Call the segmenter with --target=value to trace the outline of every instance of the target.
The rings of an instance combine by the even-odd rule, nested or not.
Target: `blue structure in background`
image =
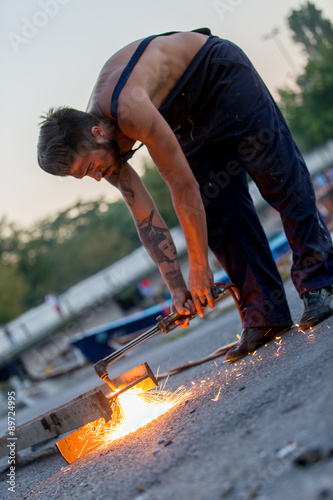
[[[142,311],[139,311],[114,321],[99,326],[77,335],[71,340],[71,344],[79,348],[89,361],[95,363],[116,350],[107,344],[110,339],[115,338],[149,329],[156,324],[156,319],[160,314],[165,315],[165,311],[169,311],[171,301],[165,301],[165,302],[152,306]]]

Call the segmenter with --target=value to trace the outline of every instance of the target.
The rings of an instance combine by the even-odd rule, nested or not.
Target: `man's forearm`
[[[155,210],[152,210],[148,217],[141,221],[137,221],[137,227],[140,238],[152,260],[156,263],[163,278],[170,292],[171,293],[178,289],[187,289],[186,285],[180,269],[176,249],[170,233],[163,220]]]
[[[204,266],[208,265],[208,245],[206,216],[199,189],[185,187],[182,191],[177,191],[172,197],[175,211],[184,233],[188,252],[190,266],[202,265]]]

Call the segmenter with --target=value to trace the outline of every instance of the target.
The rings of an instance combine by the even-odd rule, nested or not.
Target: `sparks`
[[[113,407],[113,415],[111,421],[106,423],[101,419],[92,423],[87,431],[93,433],[95,442],[106,447],[129,434],[145,426],[152,421],[158,418],[183,400],[188,394],[183,386],[174,391],[175,392],[158,389],[146,392],[139,392],[134,388],[125,392],[118,397],[116,403]]]
[[[221,391],[221,387],[220,387],[218,392],[216,396],[212,399],[212,401],[216,402],[220,399],[219,398]]]
[[[282,341],[281,337],[278,338],[281,339],[277,342],[274,343],[278,346],[278,348],[275,354],[274,355],[274,356],[279,357],[281,348],[285,343],[283,342]]]

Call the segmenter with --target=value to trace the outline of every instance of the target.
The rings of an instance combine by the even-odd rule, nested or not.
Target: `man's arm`
[[[122,101],[125,106],[128,96],[124,93],[118,107],[118,125],[126,136],[142,142],[147,146],[148,150],[160,173],[170,189],[174,208],[185,235],[189,258],[190,267],[189,282],[189,289],[196,309],[200,316],[203,316],[203,309],[206,299],[209,306],[214,308],[214,290],[213,275],[209,267],[208,258],[207,226],[205,213],[198,184],[191,170],[184,154],[172,130],[162,116],[151,102],[148,95],[140,100],[140,105],[131,110],[131,115],[125,114],[122,118]]]
[[[173,308],[182,314],[186,315],[195,313],[195,309],[192,302],[179,265],[176,249],[173,240],[169,231],[154,202],[145,187],[141,179],[127,162],[122,167],[118,174],[106,178],[106,180],[119,189],[131,213],[137,228],[139,236],[148,253],[157,266],[171,294]],[[188,320],[181,326],[188,326]]]

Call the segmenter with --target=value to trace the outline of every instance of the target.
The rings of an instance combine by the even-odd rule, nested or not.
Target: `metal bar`
[[[58,441],[56,444],[57,447],[63,457],[69,464],[75,461],[85,455],[90,451],[100,445],[102,441],[98,437],[98,433],[92,431],[94,428],[98,429],[99,421],[97,421],[86,425],[78,429],[67,436]]]
[[[93,394],[79,396],[70,402],[27,422],[15,429],[15,447],[17,451],[25,448],[34,444],[48,440],[82,426],[92,421],[103,417],[107,423],[111,418],[112,413],[109,401],[101,391],[97,388]],[[8,455],[7,443],[14,439],[7,436],[0,437],[0,457]]]

